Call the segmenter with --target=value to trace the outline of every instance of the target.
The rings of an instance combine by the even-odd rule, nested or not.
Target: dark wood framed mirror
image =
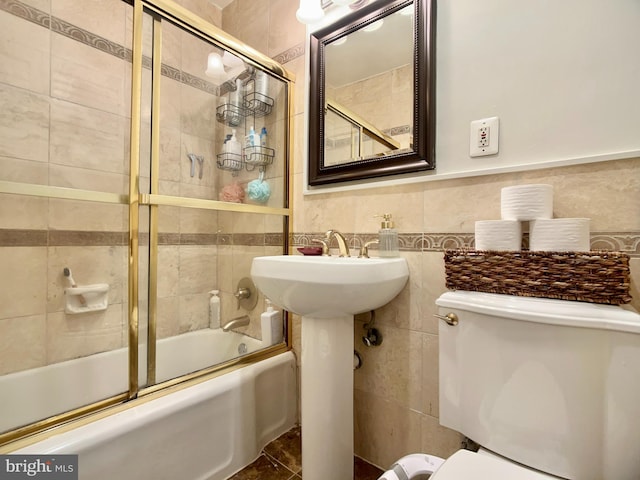
[[[436,0],[377,0],[310,35],[309,153],[308,185],[315,186],[435,169],[435,26]]]

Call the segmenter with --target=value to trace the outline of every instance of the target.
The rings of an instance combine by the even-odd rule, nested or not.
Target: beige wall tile
[[[424,413],[438,418],[439,412],[439,344],[437,335],[422,334],[422,377],[420,381],[422,387],[422,402],[419,410]]]
[[[55,186],[104,192],[115,193],[128,196],[129,186],[128,176],[122,174],[112,173],[62,165],[51,164],[49,167],[49,184]]]
[[[218,97],[198,89],[186,85],[182,85],[180,98],[182,107],[180,112],[181,132],[198,137],[211,139],[215,139],[215,114],[218,103]]]
[[[208,315],[209,307],[209,297],[208,293],[190,294],[178,296],[179,302],[179,333],[184,333],[209,327],[209,319]]]
[[[181,135],[179,130],[168,128],[162,128],[160,136],[160,168],[159,175],[161,180],[167,180],[175,182],[179,182],[181,178],[181,168],[187,160],[182,154]]]
[[[362,367],[354,372],[354,388],[361,391],[370,393],[393,402],[399,406],[418,410],[422,402],[422,370],[423,366],[422,353],[422,336],[419,332],[375,324],[377,328],[383,336],[383,343],[376,347],[365,347],[360,340],[366,331],[361,322],[356,322],[355,329],[355,348],[360,352],[363,363]]]
[[[52,3],[51,14],[76,26],[89,31],[97,35],[108,39],[121,45],[125,43],[125,30],[126,12],[129,7],[123,2],[119,0],[85,0],[80,4],[74,0],[56,0]]]
[[[182,85],[177,81],[163,76],[161,77],[160,96],[160,125],[162,129],[181,130],[181,117],[182,99],[181,95]],[[203,91],[202,95],[206,95]]]
[[[635,231],[640,230],[640,158],[626,160],[605,162],[523,173],[521,179],[516,183],[551,183],[554,187],[554,217],[591,217],[591,231],[607,232],[618,231]]]
[[[0,215],[2,228],[9,229],[46,229],[48,224],[48,199],[39,197],[29,197],[18,195],[0,194]]]
[[[48,168],[46,163],[33,161],[29,161],[6,157],[0,157],[0,180],[25,183],[29,183],[45,185],[48,183]]]
[[[62,230],[101,231],[126,231],[128,228],[128,207],[121,205],[104,204],[93,202],[86,202],[69,200],[49,199],[49,227],[53,229]]]
[[[463,436],[457,432],[440,425],[437,418],[428,415],[422,416],[422,443],[420,451],[425,452],[445,458],[449,457],[456,451],[460,449]]]
[[[51,163],[78,167],[121,174],[128,174],[128,170],[124,172],[124,153],[125,129],[129,128],[128,120],[120,116],[75,104],[62,101],[53,101],[51,108],[51,129],[50,133],[51,151]]]
[[[382,189],[374,192],[366,191],[355,192],[352,194],[356,201],[355,232],[376,232],[380,229],[382,218],[374,218],[387,212],[392,214],[395,227],[399,232],[421,232],[424,220],[421,206],[423,195],[422,186],[408,185],[403,187],[395,187]]]
[[[304,25],[297,21],[295,14],[299,6],[299,2],[292,2],[288,0],[274,0],[269,3],[269,32],[268,49],[267,54],[272,57],[285,51],[301,42],[305,42],[306,29]]]
[[[74,315],[68,315],[63,312],[49,314],[47,318],[47,364],[55,363],[115,349],[125,346],[127,329],[121,304],[113,304],[105,311],[86,313]]]
[[[0,62],[4,66],[0,72],[0,82],[45,95],[49,92],[50,53],[49,30],[3,11],[0,11]]]
[[[119,58],[58,34],[53,34],[51,42],[51,96],[107,112],[124,116],[129,114],[129,105],[124,82],[130,82],[130,78],[125,78],[125,61]]]
[[[217,246],[191,246],[183,245],[179,247],[180,263],[179,284],[178,291],[180,296],[184,295],[205,294],[213,288],[217,281]]]
[[[423,283],[422,290],[418,293],[422,307],[422,321],[420,326],[420,330],[434,335],[438,333],[438,321],[433,315],[437,313],[437,309],[435,302],[440,295],[447,291],[445,284],[445,272],[444,257],[442,252],[424,252],[422,256],[423,279],[427,279]]]
[[[269,25],[269,0],[237,0],[224,9],[223,14],[222,25],[224,30],[234,36],[240,39],[245,43],[263,53],[268,55],[268,45],[265,39],[269,39],[270,32]]]
[[[174,297],[178,295],[179,291],[180,263],[180,247],[173,245],[160,245],[158,248],[158,275],[157,293],[159,298]]]
[[[158,298],[158,307],[156,329],[157,327],[156,334],[157,338],[165,338],[175,336],[180,333],[180,297],[170,297]]]
[[[0,375],[39,367],[46,365],[46,315],[39,315],[0,319]]]
[[[355,454],[382,468],[387,468],[398,459],[407,454],[421,452],[421,415],[384,397],[358,390],[355,390],[354,395],[354,426]]]
[[[0,286],[0,318],[10,318],[43,314],[46,310],[46,247],[6,247],[0,249],[0,263],[3,273]]]
[[[50,13],[51,7],[51,0],[21,0],[21,2],[27,5],[29,5],[42,11],[48,13]]]
[[[24,90],[0,84],[0,103],[3,107],[0,111],[0,137],[4,140],[0,146],[0,155],[14,158],[44,162],[48,161],[49,147],[49,99]]]

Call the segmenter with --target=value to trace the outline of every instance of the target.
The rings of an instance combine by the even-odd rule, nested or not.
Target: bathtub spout
[[[247,315],[237,317],[223,324],[222,329],[225,333],[232,329],[243,326],[249,325],[250,321],[250,317]]]

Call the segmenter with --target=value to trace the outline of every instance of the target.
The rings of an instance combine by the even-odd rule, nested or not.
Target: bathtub
[[[0,377],[0,432],[6,431],[128,391],[128,350],[124,348],[1,376]],[[159,340],[156,347],[157,383],[238,357],[243,354],[254,352],[264,347],[261,341],[235,332],[224,332],[220,329],[203,329]],[[146,369],[144,361],[146,357],[146,348],[141,348],[140,353],[141,364],[139,384],[144,385],[146,381]]]
[[[70,431],[59,434],[11,453],[18,454],[79,454],[79,478],[85,480],[158,480],[226,479],[256,459],[265,445],[294,426],[296,419],[295,361],[292,352],[286,352],[204,382],[137,405]]]

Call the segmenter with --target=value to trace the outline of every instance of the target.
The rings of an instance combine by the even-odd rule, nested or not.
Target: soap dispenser
[[[379,233],[379,246],[378,251],[380,257],[395,257],[399,256],[398,232],[394,227],[391,214],[386,213],[382,215],[383,219]]]

